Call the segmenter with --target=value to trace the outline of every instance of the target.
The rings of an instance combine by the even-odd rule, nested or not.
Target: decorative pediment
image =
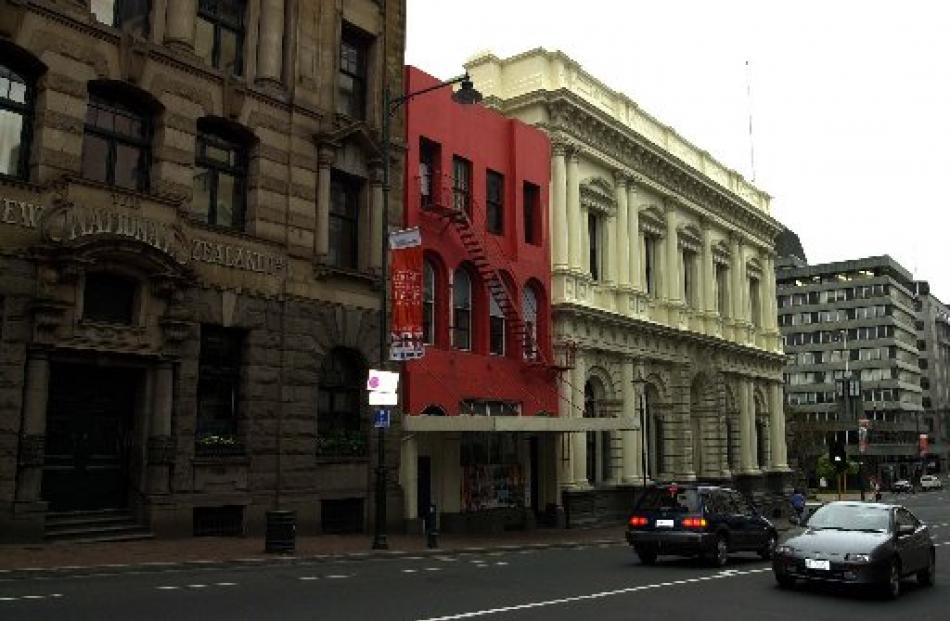
[[[712,251],[713,257],[713,261],[720,264],[729,265],[731,257],[731,252],[725,239],[720,241],[713,245]]]
[[[678,228],[678,243],[681,248],[697,253],[701,251],[702,247],[702,234],[694,225],[688,224]]]
[[[607,180],[601,177],[591,177],[580,184],[580,197],[581,205],[590,211],[597,212],[610,216],[614,215],[616,208],[616,202],[614,190],[612,184]]]
[[[665,219],[662,212],[659,207],[651,205],[640,209],[639,214],[639,221],[640,229],[645,232],[660,237],[665,236]]]
[[[763,268],[761,263],[758,258],[750,258],[746,264],[746,269],[747,273],[750,278],[755,278],[761,280],[763,272]]]

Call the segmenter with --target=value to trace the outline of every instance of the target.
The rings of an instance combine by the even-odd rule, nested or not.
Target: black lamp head
[[[462,79],[460,88],[452,94],[452,98],[457,103],[466,105],[479,103],[482,99],[482,94],[474,88],[473,83],[467,73]]]

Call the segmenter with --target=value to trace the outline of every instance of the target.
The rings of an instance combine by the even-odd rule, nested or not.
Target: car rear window
[[[686,489],[674,487],[649,488],[638,504],[637,509],[643,511],[669,511],[687,513],[701,512],[701,495],[694,489]]]

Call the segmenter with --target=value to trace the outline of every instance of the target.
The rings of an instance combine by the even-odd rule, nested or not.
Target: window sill
[[[313,262],[314,277],[318,279],[337,278],[342,278],[360,281],[377,289],[381,284],[381,279],[379,275],[375,273],[351,268],[338,267],[317,261]]]

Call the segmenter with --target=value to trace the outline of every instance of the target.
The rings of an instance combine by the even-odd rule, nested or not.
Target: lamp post
[[[391,143],[391,118],[402,105],[417,96],[459,83],[462,87],[451,96],[456,103],[465,104],[478,103],[483,96],[474,88],[468,73],[460,77],[439,83],[435,85],[395,97],[391,97],[388,86],[384,86],[384,100],[382,126],[383,191],[381,245],[381,281],[379,307],[379,367],[385,366],[387,359],[387,313],[388,295],[387,280],[389,244],[388,230],[389,226],[390,155]],[[387,472],[384,447],[385,437],[385,427],[379,427],[376,475],[376,516],[372,549],[388,549],[386,530],[387,509],[386,504],[386,484]]]
[[[641,493],[645,492],[647,484],[647,463],[646,450],[647,444],[646,421],[646,410],[644,400],[647,381],[643,377],[641,368],[637,368],[637,373],[633,381],[635,391],[637,395],[637,403],[639,412],[640,424],[641,446],[641,462],[642,484],[643,488]]]

